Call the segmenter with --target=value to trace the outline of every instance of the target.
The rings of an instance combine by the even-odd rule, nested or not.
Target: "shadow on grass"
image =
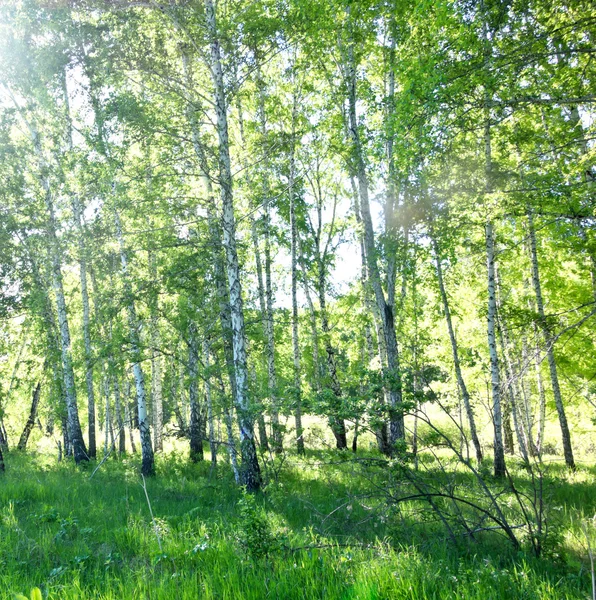
[[[184,455],[158,456],[156,477],[147,481],[147,489],[155,519],[153,523],[138,475],[138,457],[110,458],[90,480],[94,465],[81,469],[67,462],[57,464],[43,456],[9,454],[7,472],[0,485],[0,590],[42,583],[59,598],[75,598],[74,589],[115,589],[104,597],[196,598],[198,585],[204,597],[340,598],[445,597],[452,585],[461,598],[540,597],[580,598],[588,588],[586,571],[572,561],[572,569],[560,556],[537,560],[523,552],[517,553],[495,534],[480,535],[475,543],[465,539],[455,545],[445,539],[444,529],[423,501],[401,509],[387,504],[384,490],[395,483],[395,473],[377,461],[376,453],[348,454],[310,451],[304,459],[291,456],[256,501],[271,522],[275,535],[291,547],[308,547],[298,553],[286,549],[259,562],[248,560],[237,540],[243,522],[237,505],[242,495],[225,463],[213,470],[208,462],[192,466]],[[549,475],[553,480],[552,503],[561,502],[563,523],[573,509],[594,506],[593,468],[570,477],[556,466]],[[425,476],[436,483],[442,476],[466,487],[474,484],[469,472],[444,472],[424,462]],[[527,473],[515,468],[514,477],[520,487],[528,484]],[[314,548],[319,543],[331,548]]]

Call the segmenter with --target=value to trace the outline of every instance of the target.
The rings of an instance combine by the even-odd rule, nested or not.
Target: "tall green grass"
[[[213,471],[208,463],[190,466],[182,455],[159,457],[157,476],[146,484],[155,518],[152,522],[134,459],[110,460],[90,479],[91,472],[43,456],[10,454],[7,473],[0,477],[0,598],[11,598],[13,593],[28,593],[33,586],[41,587],[44,599],[148,599],[249,598],[400,599],[453,598],[487,600],[501,598],[588,599],[591,587],[578,523],[596,510],[596,492],[593,469],[584,468],[570,477],[561,469],[553,468],[548,500],[554,508],[553,541],[545,558],[537,559],[524,551],[515,552],[495,534],[475,543],[464,541],[456,547],[445,539],[439,526],[412,513],[407,519],[387,508],[381,499],[360,497],[371,482],[358,476],[352,463],[339,461],[334,454],[312,453],[304,460],[293,458],[274,473],[264,493],[252,498],[243,496],[224,465]]]

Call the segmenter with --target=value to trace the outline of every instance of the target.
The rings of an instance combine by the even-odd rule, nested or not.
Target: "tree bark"
[[[220,372],[219,375],[219,381],[221,392],[221,401],[226,430],[227,440],[228,440],[226,445],[236,484],[241,484],[241,476],[238,464],[236,444],[233,431],[233,421],[232,412],[233,406],[231,407],[226,401],[225,387]]]
[[[292,341],[293,363],[294,398],[293,397],[296,437],[296,447],[299,456],[305,453],[304,436],[302,421],[302,399],[300,353],[299,338],[299,317],[297,297],[298,274],[297,267],[297,239],[298,235],[296,213],[296,199],[294,195],[295,163],[295,127],[297,108],[297,92],[293,93],[292,126],[290,156],[288,188],[290,207],[291,253],[291,290],[292,312]]]
[[[523,459],[527,463],[529,462],[528,449],[528,444],[525,431],[520,415],[520,396],[516,382],[516,373],[514,372],[509,352],[509,341],[506,328],[501,315],[498,315],[498,324],[500,332],[500,336],[501,350],[503,358],[505,375],[506,380],[505,384],[509,392],[510,404],[514,427],[519,449]]]
[[[494,477],[504,477],[506,473],[503,439],[503,420],[501,402],[501,387],[496,335],[496,315],[497,309],[496,300],[495,263],[494,232],[492,218],[488,216],[485,223],[488,304],[487,309],[487,333],[491,370],[491,379],[493,410],[494,444]],[[485,199],[488,199],[492,191],[492,149],[490,107],[491,99],[488,84],[484,84],[484,140],[485,168]],[[483,0],[480,6],[482,25],[484,75],[488,80],[491,60],[491,49],[486,11]]]
[[[554,353],[554,341],[549,330],[545,314],[539,271],[536,237],[533,214],[530,209],[527,214],[530,243],[533,285],[536,299],[536,306],[538,314],[538,324],[541,329],[546,348],[547,359],[549,368],[552,388],[560,426],[561,430],[565,461],[569,469],[575,469],[575,464],[569,429],[559,383],[557,368]]]
[[[39,381],[35,387],[33,392],[32,401],[28,418],[23,431],[20,437],[17,447],[18,450],[25,451],[30,434],[35,424],[40,396],[41,384]]]
[[[367,262],[358,190],[353,176],[350,178],[354,202],[354,212],[357,224],[361,261],[361,280],[363,303],[374,322],[380,366],[384,373],[387,366],[387,355],[385,341],[378,307],[371,297],[367,268]],[[389,441],[387,423],[385,418],[387,407],[390,403],[389,389],[386,382],[383,386],[383,394],[378,411],[381,423],[375,428],[375,435],[379,451],[386,455],[391,455],[392,451]],[[369,340],[373,341],[370,327],[367,323],[365,333],[369,350],[369,362],[373,360],[373,355]]]
[[[79,268],[83,314],[83,335],[85,354],[85,376],[87,393],[88,423],[88,436],[89,440],[88,451],[88,456],[92,459],[96,458],[96,437],[95,402],[93,380],[93,361],[90,331],[90,310],[87,280],[87,255],[85,241],[85,234],[82,216],[82,208],[79,196],[75,192],[71,197],[72,210],[78,237]],[[70,150],[74,151],[73,131],[67,83],[66,71],[63,71],[63,85],[64,101],[67,131],[67,142]]]
[[[198,462],[204,460],[203,445],[203,441],[201,435],[201,424],[199,400],[198,383],[199,376],[198,372],[199,352],[196,325],[192,322],[189,327],[189,352],[188,367],[190,380],[189,385],[190,417],[190,425],[189,429],[190,439],[190,458],[192,462]]]
[[[114,369],[112,370],[114,399],[115,409],[115,417],[118,430],[118,452],[123,455],[126,451],[125,426],[122,414],[120,387],[117,374]]]
[[[347,439],[345,423],[343,418],[336,413],[341,413],[342,393],[341,386],[337,372],[335,357],[335,350],[330,338],[331,334],[326,307],[326,285],[325,270],[322,264],[319,269],[319,274],[318,289],[320,316],[326,354],[326,362],[330,383],[330,387],[335,399],[336,406],[331,407],[331,414],[329,414],[329,424],[335,437],[337,449],[342,450],[347,449]]]
[[[89,446],[88,453],[90,458],[96,458],[96,436],[95,403],[93,379],[93,357],[90,330],[90,308],[87,281],[87,270],[86,251],[84,235],[84,229],[82,221],[82,212],[78,196],[75,193],[72,198],[73,215],[78,232],[79,250],[79,265],[83,314],[83,334],[85,353],[85,377],[87,393],[88,423],[88,432]]]
[[[271,375],[272,372],[270,368],[271,364],[269,352],[270,349],[269,344],[268,320],[263,279],[263,273],[262,264],[258,240],[257,227],[256,221],[253,219],[251,225],[251,235],[254,249],[257,280],[257,285],[261,318],[266,340],[266,349],[268,368],[268,389],[270,397]],[[259,409],[259,414],[257,420],[261,450],[269,450],[269,446],[263,411]],[[256,372],[253,377],[256,384]],[[262,402],[258,403],[262,406]]]
[[[544,436],[546,416],[546,396],[543,383],[540,365],[540,349],[538,341],[537,340],[535,349],[535,357],[534,361],[536,381],[539,399],[539,404],[538,431],[536,445],[539,456],[541,456],[544,442]],[[534,332],[536,340],[538,339],[538,328],[534,322]]]
[[[47,230],[48,234],[51,261],[52,283],[56,299],[61,353],[62,373],[64,384],[64,393],[67,412],[67,421],[63,431],[72,443],[74,457],[77,464],[83,461],[88,461],[89,458],[82,434],[79,418],[76,394],[75,378],[72,363],[70,334],[62,276],[62,254],[58,238],[52,191],[50,183],[50,167],[46,162],[43,152],[40,135],[35,126],[21,114],[29,130],[31,140],[38,160],[39,172],[38,178],[44,193],[44,200],[48,216]],[[16,109],[21,112],[20,106],[8,89]]]
[[[205,396],[207,407],[207,416],[209,431],[209,443],[212,467],[217,465],[217,448],[218,446],[215,433],[212,396],[211,375],[210,371],[211,363],[211,354],[208,340],[203,340],[203,349],[204,362],[206,370],[205,385]]]
[[[439,248],[437,240],[433,237],[432,241],[434,249],[438,284],[448,330],[457,382],[459,387],[470,429],[470,434],[475,449],[477,462],[481,463],[483,458],[482,451],[476,427],[474,414],[469,393],[463,377],[459,356],[459,352],[452,322],[450,307],[444,283],[442,267]]]
[[[487,332],[491,371],[491,381],[493,409],[494,445],[494,477],[504,477],[506,469],[503,439],[503,422],[501,402],[501,387],[497,349],[496,330],[496,303],[495,270],[494,237],[492,221],[487,220],[485,227],[486,251],[488,282],[488,297]]]
[[[104,409],[104,456],[108,456],[109,448],[110,426],[111,422],[111,409],[110,405],[111,387],[110,374],[106,371],[104,374],[104,383],[103,390],[105,402]]]
[[[128,269],[128,260],[125,248],[120,219],[117,210],[114,211],[116,229],[119,245],[123,282],[126,301],[126,307],[128,315],[131,355],[136,391],[136,399],[138,415],[138,423],[141,441],[142,463],[141,473],[145,476],[155,475],[154,456],[150,428],[147,415],[145,382],[141,362],[141,356],[139,336],[139,327]]]
[[[265,319],[266,349],[268,376],[268,392],[271,404],[271,417],[273,448],[276,453],[283,451],[283,435],[280,427],[279,416],[279,403],[277,385],[277,376],[275,358],[274,320],[273,311],[273,294],[271,272],[270,197],[271,193],[267,171],[268,167],[268,150],[266,142],[267,131],[266,122],[264,85],[259,76],[259,94],[258,109],[261,132],[265,154],[264,158],[265,170],[263,177],[263,229],[265,260]]]
[[[319,350],[319,339],[315,307],[312,299],[307,279],[306,270],[301,257],[300,264],[303,276],[303,288],[309,309],[310,321],[311,338],[313,361],[313,387],[316,392],[319,392],[321,388],[320,365]],[[298,236],[298,246],[300,249],[300,239]]]
[[[27,332],[23,331],[23,340],[20,346],[12,371],[7,391],[0,400],[0,446],[8,451],[8,438],[3,419],[4,411],[2,403],[7,404],[16,381],[24,350],[29,343]],[[49,305],[47,296],[44,292],[44,289],[39,280],[39,275],[36,264],[32,260],[33,279],[40,292],[43,294],[43,305],[42,314],[45,326],[45,336],[47,345],[49,351],[55,346],[54,337],[55,325],[51,314],[47,314],[51,308]]]
[[[242,459],[241,482],[250,491],[259,490],[261,483],[260,469],[255,444],[250,400],[247,393],[247,363],[244,316],[239,265],[236,244],[236,228],[234,211],[228,131],[227,111],[219,41],[213,0],[205,0],[205,8],[207,29],[210,40],[211,62],[210,68],[214,85],[219,154],[220,183],[222,198],[223,243],[226,253],[226,266],[230,299],[235,373],[236,379],[237,409],[240,434],[240,447]]]
[[[200,137],[200,127],[195,114],[200,108],[200,104],[196,101],[192,104],[188,103],[186,107],[186,114],[191,130],[192,141],[200,172],[200,176],[207,195],[207,208],[209,235],[214,261],[214,270],[216,290],[219,306],[219,318],[222,331],[222,341],[227,374],[231,390],[233,404],[237,406],[236,380],[233,345],[232,322],[229,292],[226,287],[226,278],[222,247],[222,233],[217,221],[212,182],[208,169],[208,163]],[[193,87],[193,79],[190,62],[187,55],[183,50],[182,55],[183,69],[189,89]]]
[[[156,452],[163,450],[163,406],[162,383],[162,359],[159,351],[160,337],[158,323],[159,299],[156,291],[152,291],[149,304],[150,312],[151,365],[151,405],[153,420],[153,428],[154,448]],[[148,257],[149,270],[153,284],[157,284],[157,267],[154,253],[149,250]]]
[[[46,206],[49,216],[49,232],[52,249],[52,270],[53,286],[56,299],[61,346],[65,396],[67,408],[67,423],[68,431],[76,464],[90,460],[83,438],[79,419],[74,372],[72,363],[70,329],[69,327],[62,275],[61,254],[56,233],[56,225],[51,191],[46,179],[44,178],[45,186]]]
[[[369,280],[372,287],[381,318],[387,354],[387,368],[384,373],[389,388],[390,410],[390,444],[393,449],[397,441],[405,439],[405,433],[402,400],[402,387],[401,374],[393,308],[386,300],[382,286],[381,277],[377,260],[377,252],[375,244],[375,237],[370,208],[368,179],[357,119],[356,68],[354,53],[354,41],[350,38],[347,49],[347,75],[349,132],[352,142],[353,168],[358,184],[361,214],[364,227],[364,239]],[[350,16],[348,8],[348,20]]]

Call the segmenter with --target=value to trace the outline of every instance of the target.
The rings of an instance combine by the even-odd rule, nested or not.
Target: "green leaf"
[[[30,600],[43,600],[42,598],[42,594],[39,588],[36,587],[31,590],[30,595]]]
[[[21,594],[15,594],[14,598],[16,599],[14,600],[30,600],[27,597]]]

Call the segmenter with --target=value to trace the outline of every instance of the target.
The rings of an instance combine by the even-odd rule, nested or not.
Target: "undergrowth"
[[[373,491],[384,483],[382,474],[369,476],[364,465],[337,459],[337,455],[311,452],[303,459],[290,457],[260,495],[245,495],[235,484],[226,464],[212,470],[208,461],[194,466],[177,454],[159,457],[157,476],[146,483],[155,519],[151,518],[134,459],[109,460],[91,479],[92,466],[86,470],[39,455],[10,454],[10,467],[0,479],[0,598],[11,598],[39,586],[44,599],[65,600],[87,598],[101,600],[144,599],[249,598],[402,599],[453,598],[486,600],[499,598],[556,599],[588,599],[590,579],[580,525],[596,511],[596,491],[593,468],[584,467],[571,476],[557,467],[551,468],[547,500],[552,508],[552,540],[544,557],[536,559],[525,548],[515,551],[497,533],[453,544],[433,519],[418,507],[394,509]],[[523,487],[523,469],[515,474]]]

